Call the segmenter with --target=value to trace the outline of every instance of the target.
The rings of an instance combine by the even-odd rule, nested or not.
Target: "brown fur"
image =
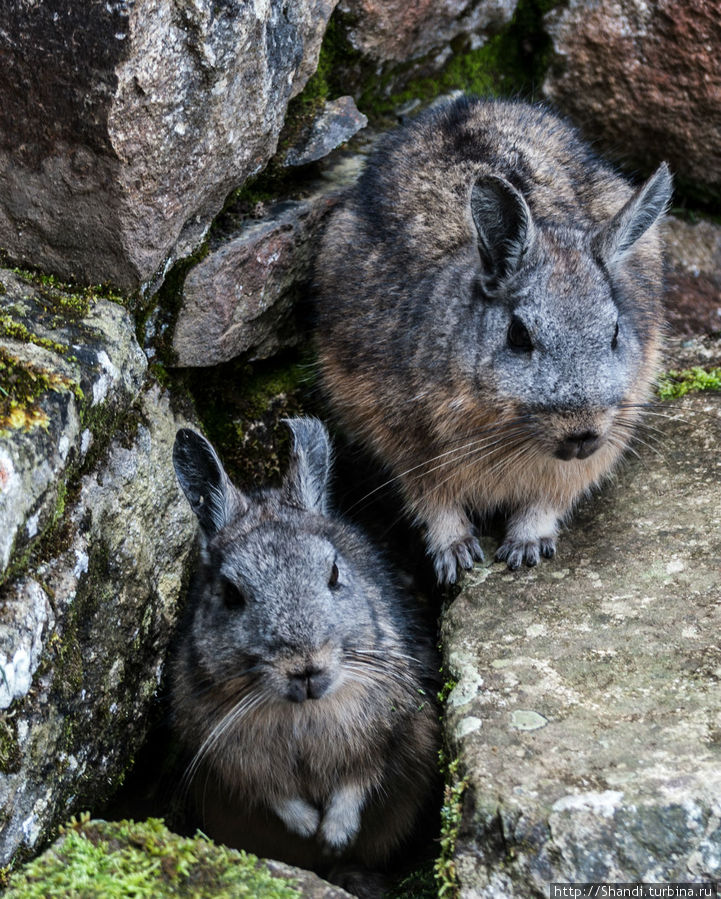
[[[620,248],[625,226],[614,219],[639,197],[627,182],[593,155],[570,127],[543,108],[521,104],[461,99],[432,112],[385,140],[346,205],[332,216],[318,260],[318,349],[326,397],[345,428],[374,452],[400,485],[410,514],[424,526],[440,580],[454,580],[456,564],[466,568],[481,554],[466,513],[504,510],[509,516],[509,534],[499,553],[513,567],[554,553],[557,525],[581,495],[609,473],[627,446],[656,374],[660,343],[661,250],[655,220],[662,213],[671,184],[667,172],[660,169],[647,191],[648,223],[637,213],[632,248]],[[478,219],[495,224],[493,214],[473,210],[475,185],[497,184],[501,179],[503,201],[521,195],[512,215],[524,203],[532,219],[521,261],[511,273],[493,282],[489,257],[512,255],[513,233],[483,258]],[[507,328],[515,315],[522,315],[533,336],[534,359],[546,351],[539,377],[515,384],[512,364],[522,373],[522,360],[505,362]],[[554,454],[565,438],[586,432],[600,434],[600,447],[587,458],[560,459]],[[614,315],[620,330],[621,350],[612,355]],[[564,396],[555,396],[555,378],[565,381]]]

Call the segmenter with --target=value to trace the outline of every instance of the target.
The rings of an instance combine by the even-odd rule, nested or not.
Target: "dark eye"
[[[328,583],[328,585],[332,590],[338,586],[339,572],[337,564],[334,561],[331,571]]]
[[[514,350],[527,352],[533,350],[533,343],[530,335],[526,327],[518,317],[514,316],[511,321],[507,334],[507,341],[509,346]]]
[[[614,350],[618,347],[619,325],[617,321],[615,328],[614,335],[611,342],[611,348]]]
[[[225,608],[230,609],[242,609],[245,605],[246,599],[243,593],[234,582],[226,578],[221,578],[221,582],[222,598]]]

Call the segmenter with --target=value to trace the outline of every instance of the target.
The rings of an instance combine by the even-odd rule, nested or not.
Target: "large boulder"
[[[171,460],[175,432],[188,421],[172,411],[167,396],[157,387],[147,387],[94,468],[72,485],[62,520],[38,549],[25,572],[0,587],[0,710],[0,864],[7,864],[20,849],[26,855],[53,833],[53,828],[79,809],[98,806],[119,783],[146,734],[151,710],[163,674],[166,652],[177,617],[196,529],[196,521],[176,484]]]
[[[571,0],[550,12],[545,20],[554,45],[550,68],[543,86],[544,95],[575,120],[603,151],[647,170],[667,159],[682,186],[695,188],[696,193],[721,197],[721,55],[717,52],[721,41],[721,19],[717,5],[706,0],[691,0],[681,4],[668,0]]]
[[[262,3],[158,0],[37,4],[11,0],[0,8],[0,53],[4,62],[0,99],[0,246],[13,257],[62,275],[90,282],[109,282],[129,291],[145,285],[164,265],[195,250],[231,189],[261,169],[274,152],[289,100],[303,88],[316,66],[322,35],[337,0],[266,0]]]
[[[602,494],[584,503],[560,541],[558,557],[535,568],[510,574],[502,564],[477,565],[443,618],[445,662],[456,682],[448,698],[447,731],[459,758],[466,789],[456,841],[455,863],[462,897],[492,899],[547,897],[549,882],[670,882],[721,879],[721,624],[721,455],[721,393],[693,394],[657,409],[637,449],[641,459],[632,457]]]
[[[85,293],[72,293],[5,269],[0,269],[0,504],[0,583],[13,556],[20,560],[62,511],[67,479],[83,462],[91,449],[110,435],[113,423],[126,412],[140,390],[148,364],[135,338],[133,318],[117,303]]]

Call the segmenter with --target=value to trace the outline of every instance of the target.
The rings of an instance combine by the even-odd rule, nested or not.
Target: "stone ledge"
[[[678,881],[721,878],[721,543],[721,395],[695,394],[661,409],[668,417],[653,419],[660,454],[638,447],[642,459],[629,461],[602,494],[583,504],[559,542],[559,556],[535,569],[510,573],[500,564],[477,565],[443,618],[446,663],[457,682],[449,697],[447,728],[469,782],[455,856],[462,897],[546,897],[549,881]]]

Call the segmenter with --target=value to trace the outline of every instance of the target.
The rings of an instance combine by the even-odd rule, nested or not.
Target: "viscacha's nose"
[[[288,678],[289,682],[287,696],[292,702],[303,702],[308,699],[320,699],[329,688],[331,677],[325,669],[308,665],[304,669],[289,673]]]
[[[578,459],[585,459],[592,455],[600,446],[602,442],[601,435],[595,431],[587,430],[582,432],[574,432],[567,435],[564,439],[559,442],[555,452],[556,457],[563,460]]]

